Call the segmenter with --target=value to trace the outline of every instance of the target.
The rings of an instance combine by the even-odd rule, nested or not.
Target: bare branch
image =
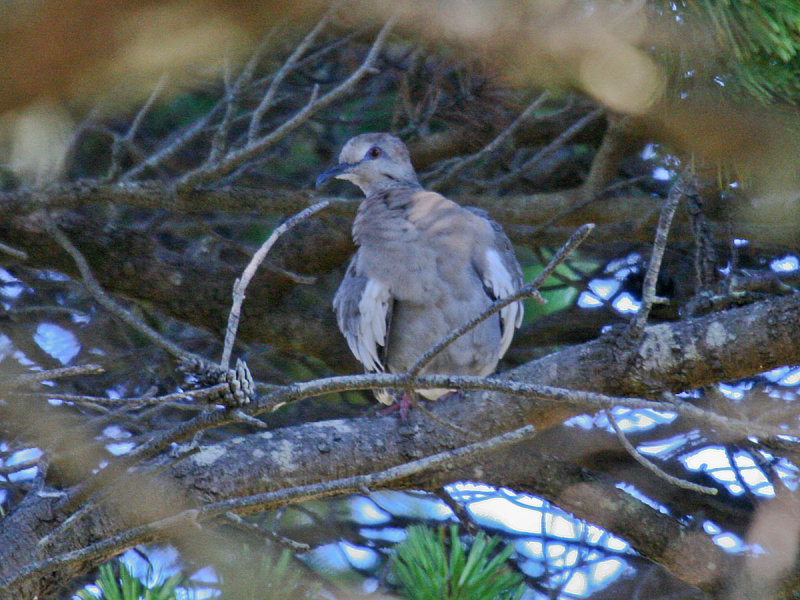
[[[228,383],[222,383],[201,389],[173,393],[160,396],[143,396],[120,398],[110,398],[99,396],[93,396],[64,394],[56,392],[21,392],[13,393],[13,396],[21,398],[53,398],[78,404],[90,404],[96,406],[125,407],[136,408],[143,406],[169,404],[181,401],[208,401],[216,399],[227,391]]]
[[[110,182],[116,180],[122,171],[122,167],[123,149],[130,144],[135,137],[144,118],[166,85],[169,79],[168,75],[165,73],[159,80],[155,87],[146,101],[142,106],[128,128],[124,136],[115,135],[111,153],[111,162],[108,173],[105,179]]]
[[[642,294],[642,303],[640,308],[628,329],[628,334],[634,338],[638,338],[643,331],[653,305],[661,300],[656,295],[656,286],[662,259],[666,246],[669,229],[680,199],[686,194],[686,187],[690,185],[688,172],[684,171],[673,185],[665,201],[660,215],[648,268],[644,280]]]
[[[245,291],[257,269],[279,237],[300,222],[328,206],[331,201],[325,200],[307,208],[290,218],[272,232],[270,236],[253,256],[241,276],[234,284],[233,301],[228,320],[223,351],[220,364],[223,370],[228,370],[230,359],[238,328],[242,304],[245,297]]]
[[[308,120],[313,114],[326,107],[346,94],[367,74],[373,72],[376,60],[397,18],[392,16],[381,29],[363,62],[347,79],[328,93],[308,104],[291,118],[269,133],[238,150],[230,152],[216,164],[203,166],[184,175],[177,184],[180,189],[188,190],[227,175],[244,163],[261,153]]]
[[[230,80],[230,63],[226,60],[224,70],[224,86],[225,92],[223,98],[225,109],[221,122],[217,126],[210,143],[210,147],[208,156],[206,160],[206,164],[212,164],[218,161],[225,151],[226,144],[231,125],[232,120],[237,107],[238,85],[246,75],[248,68],[244,69],[238,78],[235,87]]]
[[[234,83],[230,84],[227,62],[226,67],[225,95],[223,100],[225,104],[225,113],[212,138],[209,154],[205,164],[213,164],[219,161],[226,149],[226,143],[238,104],[239,99],[244,88],[251,83],[255,71],[269,44],[279,27],[277,24],[264,37]]]
[[[594,156],[589,173],[580,188],[583,196],[587,200],[595,197],[612,182],[618,170],[619,163],[626,149],[627,132],[631,117],[609,113],[607,117],[608,125],[601,144]]]
[[[551,153],[565,144],[573,137],[592,122],[602,116],[605,112],[605,108],[597,108],[574,123],[517,169],[512,172],[502,176],[497,177],[491,180],[472,182],[483,187],[492,187],[506,185],[513,182],[526,174],[535,165]]]
[[[428,176],[435,179],[427,185],[431,189],[437,189],[448,182],[464,169],[491,154],[505,142],[524,123],[550,98],[550,93],[546,91],[540,95],[507,127],[490,142],[479,151],[469,156],[454,160],[441,171],[437,170]]]
[[[204,132],[205,128],[211,120],[222,108],[225,105],[222,99],[217,104],[185,130],[173,138],[172,142],[162,148],[149,156],[137,165],[125,173],[118,179],[122,182],[128,182],[134,180],[148,169],[156,168],[172,157],[188,144]]]
[[[28,259],[28,254],[21,250],[16,249],[12,247],[2,243],[0,243],[0,252],[7,254],[11,256],[16,259],[22,260],[24,261]]]
[[[705,494],[712,495],[716,495],[719,491],[715,488],[694,483],[671,475],[667,473],[644,456],[633,446],[619,426],[610,409],[605,409],[604,413],[615,432],[620,443],[634,460],[660,478],[680,488]]]
[[[247,145],[252,144],[256,142],[262,119],[264,115],[272,106],[276,91],[286,77],[297,65],[300,58],[323,29],[330,21],[337,6],[335,2],[328,10],[314,27],[297,46],[274,76],[270,85],[251,117],[248,130]]]
[[[82,276],[85,285],[97,302],[122,321],[135,329],[152,342],[180,360],[189,362],[210,363],[207,359],[184,350],[161,335],[114,301],[102,288],[94,276],[85,258],[48,215],[47,220],[47,227],[48,231],[58,243],[74,260]]]
[[[536,433],[532,426],[524,426],[516,430],[479,442],[423,458],[378,472],[279,490],[207,504],[199,509],[189,509],[172,516],[134,528],[81,549],[59,555],[31,564],[17,572],[15,576],[0,582],[0,591],[69,564],[90,560],[98,562],[132,546],[157,539],[173,530],[177,530],[232,512],[240,514],[258,511],[292,502],[325,497],[335,494],[360,492],[363,488],[385,486],[392,482],[445,465],[457,464],[474,456],[529,438]]]
[[[15,377],[11,380],[3,383],[7,383],[14,387],[18,387],[49,380],[75,376],[105,373],[105,369],[101,365],[93,364],[87,364],[42,371],[19,375]]]

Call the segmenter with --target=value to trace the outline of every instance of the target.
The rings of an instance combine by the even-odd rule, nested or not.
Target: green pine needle
[[[445,530],[442,526],[436,531],[420,525],[408,527],[406,540],[398,545],[392,561],[392,569],[404,597],[416,600],[519,600],[525,588],[520,574],[510,570],[506,563],[514,548],[508,545],[498,552],[501,540],[495,537],[488,538],[482,531],[476,536],[468,553],[460,541],[457,526],[450,526],[448,540],[445,536]]]

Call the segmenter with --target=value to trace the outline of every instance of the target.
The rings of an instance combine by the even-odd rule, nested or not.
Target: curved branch
[[[683,389],[721,380],[741,378],[783,364],[800,362],[800,293],[795,295],[673,324],[646,327],[639,345],[623,346],[613,337],[561,351],[515,370],[508,379],[477,380],[474,385],[512,390],[535,384],[555,384],[625,395],[640,395],[654,389]],[[464,445],[462,434],[439,426],[420,415],[412,414],[410,425],[415,434],[409,437],[392,417],[314,423],[261,433],[203,448],[166,471],[167,482],[191,502],[212,502],[383,470],[406,462],[409,454],[426,456]],[[688,531],[684,526],[573,465],[525,449],[524,444],[514,450],[515,461],[489,454],[462,469],[445,470],[391,484],[395,486],[437,487],[454,478],[476,478],[498,485],[509,485],[544,496],[561,506],[626,538],[643,555],[664,565],[676,576],[709,591],[717,591],[730,575],[730,560],[704,533]],[[587,407],[571,403],[570,396],[586,400],[597,395],[560,390],[559,402],[520,400],[494,393],[470,394],[460,400],[435,402],[431,411],[487,438],[529,423],[542,430]],[[0,533],[0,572],[6,577],[20,567],[40,538],[59,526],[64,516],[55,509],[56,500],[31,497],[32,506],[8,516]],[[86,541],[111,537],[136,524],[107,506],[96,517],[79,520],[60,534],[57,545],[60,552],[82,548]],[[338,387],[330,381],[295,385],[267,394],[261,403],[241,409],[250,414],[273,408],[277,402]],[[390,375],[373,376],[373,384],[385,386]],[[225,411],[215,411],[214,424],[225,422]],[[430,386],[443,387],[442,378],[430,377]],[[692,407],[666,404],[680,411],[700,410]],[[458,378],[445,378],[447,388]],[[621,399],[607,398],[605,407]],[[266,459],[253,462],[254,453]]]

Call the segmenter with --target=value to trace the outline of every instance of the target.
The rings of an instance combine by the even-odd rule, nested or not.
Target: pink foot
[[[407,422],[408,411],[413,406],[413,402],[408,394],[404,392],[401,398],[386,408],[379,411],[377,415],[384,416],[390,414],[396,411],[399,411],[402,422]]]

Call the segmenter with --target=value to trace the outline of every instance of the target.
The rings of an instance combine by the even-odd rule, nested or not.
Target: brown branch
[[[259,104],[253,112],[249,124],[247,138],[248,145],[256,143],[258,134],[263,117],[273,104],[275,93],[288,74],[296,67],[300,58],[330,21],[338,4],[334,3],[312,29],[296,47],[280,68],[274,75],[270,84]]]
[[[227,390],[228,384],[224,383],[205,388],[167,394],[160,396],[142,396],[119,398],[111,398],[99,396],[94,396],[67,394],[56,392],[40,392],[36,393],[20,392],[14,392],[13,396],[21,398],[42,399],[56,398],[66,402],[91,405],[95,407],[100,406],[136,408],[143,406],[169,404],[174,407],[177,401],[206,401],[215,400]],[[201,406],[194,405],[192,408],[199,410]]]
[[[536,431],[528,425],[487,440],[396,466],[380,472],[278,490],[250,496],[206,504],[199,509],[189,509],[169,517],[131,529],[81,549],[54,556],[45,560],[36,562],[18,571],[13,577],[0,581],[0,592],[10,589],[36,577],[73,563],[92,560],[95,564],[128,548],[160,538],[167,532],[195,525],[230,512],[244,514],[276,507],[292,502],[321,498],[336,494],[359,492],[365,488],[381,486],[445,465],[456,466],[476,455],[518,442],[533,435]]]
[[[629,139],[627,135],[630,121],[630,117],[609,113],[607,117],[608,125],[601,144],[594,156],[589,173],[581,186],[582,195],[587,199],[594,198],[600,193],[607,190],[608,186],[613,182],[619,169],[619,162],[629,148]]]
[[[48,231],[63,249],[72,257],[81,273],[85,285],[97,302],[123,322],[136,330],[157,346],[162,348],[175,357],[187,362],[198,362],[204,364],[209,362],[204,358],[184,350],[161,335],[114,301],[102,288],[94,276],[84,256],[48,216],[47,227]]]
[[[495,178],[490,180],[473,182],[483,187],[492,188],[499,186],[507,185],[526,175],[531,169],[535,165],[554,151],[563,146],[583,129],[594,121],[602,116],[605,112],[605,108],[597,108],[574,123],[519,167],[512,172]]]
[[[25,251],[19,250],[10,246],[6,244],[0,243],[0,252],[8,255],[15,259],[24,261],[28,259],[28,255]]]
[[[673,185],[661,211],[650,258],[644,279],[642,291],[642,303],[628,329],[628,335],[635,339],[639,337],[646,323],[653,305],[664,301],[656,296],[656,286],[663,256],[666,247],[669,230],[679,202],[686,194],[690,175],[685,171],[679,177]]]
[[[475,381],[475,387],[486,384],[516,393],[515,385],[552,382],[601,390],[649,390],[657,380],[660,388],[685,389],[714,381],[739,378],[783,364],[800,361],[800,330],[788,325],[800,319],[800,298],[791,296],[685,322],[647,327],[641,344],[634,351],[642,360],[630,362],[618,347],[601,340],[559,352],[515,371],[509,380],[494,379]],[[271,431],[269,436],[255,436],[200,451],[174,467],[174,476],[195,499],[219,500],[320,481],[333,472],[342,477],[380,470],[407,461],[410,442],[415,452],[434,454],[462,444],[454,431],[430,427],[423,418],[411,414],[412,426],[422,420],[413,441],[398,432],[395,418],[334,421]],[[724,554],[707,555],[710,560],[685,562],[697,552],[722,552],[701,533],[692,536],[682,526],[583,471],[555,459],[534,454],[519,455],[519,449],[512,464],[524,465],[524,479],[513,477],[511,471],[491,462],[478,462],[464,470],[446,470],[438,475],[402,482],[417,487],[439,486],[455,478],[478,478],[497,485],[511,485],[532,491],[628,539],[647,558],[661,562],[679,577],[710,590],[726,576]],[[543,429],[584,408],[569,404],[570,400],[591,398],[563,394],[552,402],[520,401],[495,394],[470,394],[451,405],[449,401],[434,403],[431,410],[489,438],[526,422]],[[26,519],[36,519],[37,512],[17,511],[0,535],[0,569],[6,578],[20,566],[8,556],[28,556],[27,544],[37,540],[59,523],[27,524],[25,531],[36,531],[34,540],[9,538]],[[291,385],[261,405],[243,407],[248,415],[275,406],[274,402],[332,389],[355,388],[356,377],[345,384],[343,380]],[[115,535],[126,522],[112,516],[89,520],[66,534],[61,551],[77,548],[87,527],[101,527],[88,536],[94,540]],[[650,406],[691,411],[694,407],[612,397],[595,398],[598,408],[628,402],[632,406]],[[360,385],[404,387],[396,376],[361,376]],[[469,381],[443,377],[419,378],[434,387],[453,387]],[[658,354],[648,359],[650,348],[694,347],[693,353]],[[281,460],[251,461],[256,447],[267,456],[280,451]],[[205,423],[225,423],[225,410],[204,416]],[[195,475],[204,479],[201,488],[192,487]],[[767,338],[775,354],[763,354]],[[618,520],[619,510],[636,518]],[[740,340],[736,345],[724,342],[730,335]],[[325,444],[331,451],[319,453],[320,444]],[[728,419],[719,425],[741,425]],[[406,381],[407,386],[419,387],[421,383]],[[40,499],[36,502],[53,504],[54,500]],[[341,461],[344,455],[358,460]],[[744,424],[752,434],[752,423]],[[64,514],[45,510],[45,514]]]
[[[227,140],[234,117],[238,107],[238,103],[243,91],[251,82],[256,69],[268,47],[271,40],[279,29],[276,24],[263,38],[240,73],[235,82],[231,83],[228,80],[228,68],[226,68],[225,94],[223,100],[225,107],[225,112],[211,139],[209,154],[206,160],[206,164],[211,165],[217,163],[223,156],[226,149]]]
[[[122,166],[123,150],[131,145],[140,127],[142,122],[154,103],[165,87],[168,81],[168,77],[165,73],[159,80],[155,87],[148,98],[139,110],[123,136],[114,135],[114,139],[111,152],[111,162],[105,181],[112,182],[118,178],[122,171]]]
[[[716,495],[719,491],[715,488],[701,485],[670,475],[644,456],[633,446],[619,426],[613,414],[610,409],[604,409],[604,413],[616,434],[618,439],[623,447],[634,460],[638,463],[661,479],[679,488],[710,495]]]
[[[433,180],[426,186],[430,189],[439,189],[466,168],[490,155],[503,145],[517,130],[520,126],[533,116],[538,109],[550,98],[550,94],[546,91],[531,102],[528,106],[511,124],[502,131],[490,142],[477,152],[469,156],[453,159],[443,166],[427,175],[426,179]]]
[[[227,370],[229,365],[231,354],[237,333],[241,309],[245,296],[245,291],[257,269],[279,237],[287,231],[305,219],[329,206],[330,201],[322,201],[301,211],[290,218],[278,227],[272,233],[253,256],[241,276],[234,284],[233,300],[227,324],[223,351],[220,364],[222,369]]]
[[[105,369],[100,365],[92,364],[86,364],[84,365],[79,365],[18,375],[9,381],[2,381],[3,384],[8,384],[14,387],[18,387],[48,380],[69,377],[104,373]]]
[[[364,76],[373,71],[375,62],[396,20],[393,16],[381,29],[361,65],[343,82],[319,98],[315,98],[293,116],[269,133],[246,145],[241,149],[229,152],[224,158],[213,164],[208,164],[183,175],[178,182],[178,188],[187,191],[212,182],[231,173],[245,162],[262,153],[305,122],[314,114],[349,93],[352,89]]]

